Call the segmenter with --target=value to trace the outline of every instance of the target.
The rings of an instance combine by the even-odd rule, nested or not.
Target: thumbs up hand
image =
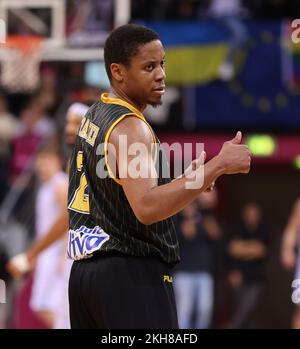
[[[222,169],[224,174],[247,173],[249,173],[250,169],[251,159],[250,152],[248,146],[242,144],[242,133],[238,130],[234,138],[224,143],[222,149],[218,155]]]

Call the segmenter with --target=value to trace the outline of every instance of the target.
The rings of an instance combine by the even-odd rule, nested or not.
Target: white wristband
[[[31,268],[31,266],[25,253],[22,253],[15,256],[11,259],[11,261],[20,271],[20,272],[24,273],[28,272]]]

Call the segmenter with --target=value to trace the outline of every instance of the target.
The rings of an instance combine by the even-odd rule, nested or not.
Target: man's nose
[[[165,80],[166,76],[165,69],[163,67],[159,67],[158,70],[156,77],[156,80]]]

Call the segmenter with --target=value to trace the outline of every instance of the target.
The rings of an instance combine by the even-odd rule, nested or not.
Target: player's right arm
[[[300,227],[300,199],[295,204],[288,220],[288,222],[284,230],[282,241],[281,256],[281,262],[285,268],[290,269],[294,267],[296,263],[296,254],[295,249],[297,245],[298,239],[298,230]]]
[[[146,178],[133,178],[129,170],[128,164],[134,159],[134,156],[127,154],[127,165],[121,158],[119,151],[119,137],[123,135],[127,136],[128,149],[133,143],[141,143],[145,145],[147,149],[147,154],[140,156],[140,160],[141,172],[147,173],[151,173],[155,172],[155,165],[151,156],[151,145],[153,142],[152,134],[149,128],[143,121],[136,117],[127,117],[115,126],[108,140],[114,147],[116,152],[118,172],[126,175],[120,177],[124,192],[138,220],[144,224],[152,224],[173,216],[194,200],[199,194],[207,189],[220,176],[224,174],[244,173],[248,173],[250,168],[250,154],[247,146],[240,144],[242,136],[240,131],[232,141],[225,142],[219,154],[204,165],[200,158],[194,173],[196,178],[198,174],[200,179],[203,170],[200,166],[204,166],[204,176],[202,186],[197,189],[187,189],[189,183],[191,183],[191,178],[183,177],[167,184],[158,186],[157,178],[150,177]]]

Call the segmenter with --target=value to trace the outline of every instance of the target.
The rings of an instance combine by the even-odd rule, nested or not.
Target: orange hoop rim
[[[5,47],[18,49],[20,51],[25,55],[31,55],[31,54],[40,50],[45,39],[45,38],[41,36],[29,35],[11,35],[7,36],[6,41],[3,45]]]

